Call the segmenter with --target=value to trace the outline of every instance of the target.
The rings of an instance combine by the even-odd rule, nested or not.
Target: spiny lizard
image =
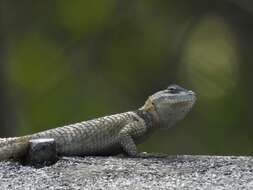
[[[18,158],[22,156],[27,152],[29,139],[48,138],[53,138],[56,143],[56,150],[58,155],[63,156],[74,156],[97,155],[112,155],[121,153],[125,153],[130,156],[137,156],[140,154],[137,150],[136,144],[140,143],[157,129],[160,128],[169,128],[175,124],[178,121],[184,118],[196,101],[196,96],[194,92],[185,89],[177,85],[171,85],[166,89],[158,92],[150,96],[142,107],[137,110],[103,117],[78,123],[52,129],[26,136],[0,139],[0,160],[4,160],[12,158]]]

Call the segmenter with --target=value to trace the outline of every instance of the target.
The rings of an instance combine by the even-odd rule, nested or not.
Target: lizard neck
[[[136,114],[143,119],[148,129],[153,129],[158,128],[158,122],[155,116],[151,113],[147,111],[142,109],[139,109],[135,111]]]

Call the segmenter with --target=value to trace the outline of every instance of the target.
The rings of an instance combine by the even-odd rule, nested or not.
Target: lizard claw
[[[138,154],[132,156],[130,157],[137,158],[147,158],[149,154],[146,152],[139,152],[141,153],[136,153]]]

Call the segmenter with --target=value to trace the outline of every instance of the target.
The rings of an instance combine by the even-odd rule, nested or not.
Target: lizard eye
[[[167,89],[169,92],[170,93],[174,94],[179,92],[181,90],[179,89],[175,86],[169,86]]]
[[[176,87],[168,87],[167,90],[172,91],[176,90]]]

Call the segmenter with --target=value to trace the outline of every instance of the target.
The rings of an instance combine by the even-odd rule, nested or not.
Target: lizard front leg
[[[137,147],[134,141],[134,138],[137,138],[143,135],[147,130],[147,128],[143,122],[139,121],[135,121],[127,124],[122,129],[119,134],[119,143],[122,148],[127,155],[135,157],[140,156],[142,156],[142,153],[138,153]]]

